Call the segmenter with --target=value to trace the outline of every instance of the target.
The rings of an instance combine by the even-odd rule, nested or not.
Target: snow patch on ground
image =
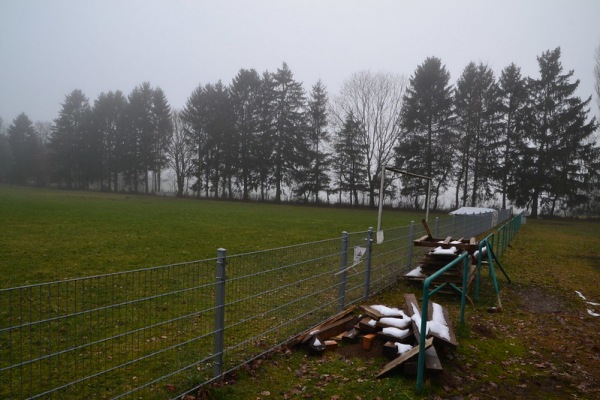
[[[600,303],[589,301],[587,301],[587,299],[581,292],[576,290],[575,293],[587,304],[595,306],[600,306]],[[593,309],[587,309],[588,314],[594,317],[600,317],[600,313],[598,313]]]

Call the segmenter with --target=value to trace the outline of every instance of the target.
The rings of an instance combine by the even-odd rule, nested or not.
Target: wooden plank
[[[404,296],[407,308],[407,315],[411,317],[415,314],[413,310],[413,304],[420,314],[421,313],[419,305],[415,295],[412,293],[405,293]],[[418,344],[420,340],[419,328],[413,320],[412,325],[415,338]]]
[[[383,333],[382,331],[378,332],[377,331],[377,336],[386,341],[393,341],[402,343],[407,344],[413,341],[413,333],[412,329],[407,329],[407,334],[401,337],[398,337]]]
[[[436,339],[436,343],[438,340],[442,343],[448,345],[454,349],[456,349],[458,345],[458,344],[454,330],[449,316],[448,310],[444,307],[442,305],[442,309],[445,321],[449,331],[449,340],[433,335]]]
[[[370,350],[377,335],[373,334],[368,334],[364,336],[363,336],[361,340],[361,345],[364,350]]]
[[[423,220],[421,221],[427,233],[427,237],[430,238],[434,237],[433,236],[431,233],[429,226],[426,220],[425,219],[421,219]]]
[[[318,330],[312,332],[310,336],[316,336],[320,337],[324,340],[334,337],[348,329],[348,326],[353,326],[357,317],[353,316],[349,316],[345,318],[328,325],[320,327]]]
[[[443,338],[436,333],[430,330],[428,336],[434,336],[436,343],[440,342],[455,349],[458,344],[456,338],[449,316],[447,309],[440,305],[442,309],[444,316],[449,332],[449,339]],[[415,295],[411,293],[412,294],[404,294],[405,300],[407,307],[408,315],[412,317],[414,315],[413,306],[414,305],[422,317],[422,313]],[[419,330],[420,328],[413,320],[413,328],[416,341],[419,342],[420,338]],[[428,322],[431,321],[433,312],[433,303],[431,300],[428,305]]]
[[[374,333],[378,331],[380,329],[375,325],[377,324],[372,324],[371,320],[372,321],[376,321],[376,320],[370,317],[366,317],[364,318],[358,322],[358,325],[359,329],[367,333]]]
[[[341,337],[343,342],[352,343],[358,343],[360,340],[360,333],[356,328],[352,328],[352,329],[344,333],[345,334]]]
[[[378,373],[377,378],[379,378],[389,372],[393,370],[401,365],[405,362],[413,357],[419,353],[419,346],[412,347],[412,349],[396,358],[385,365],[383,369]],[[425,343],[425,347],[426,349],[432,346],[433,342],[433,338],[429,338]]]
[[[302,333],[295,338],[290,341],[290,345],[295,345],[299,343],[305,343],[312,336],[313,332],[321,328],[334,323],[340,319],[344,318],[351,314],[355,311],[356,307],[352,306],[345,310],[333,316],[322,322],[322,323],[311,329]]]
[[[386,316],[383,315],[375,309],[367,305],[360,305],[359,308],[363,310],[365,314],[374,319],[378,320]]]
[[[425,352],[425,368],[429,370],[436,371],[441,371],[442,367],[441,362],[435,349],[435,346],[430,346],[432,347],[427,348]]]

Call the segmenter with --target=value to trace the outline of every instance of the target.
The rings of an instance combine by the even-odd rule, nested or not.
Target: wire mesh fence
[[[338,238],[252,253],[227,255],[224,249],[213,259],[0,290],[0,398],[74,398],[177,398],[189,390],[206,384],[277,347],[351,304],[357,303],[395,283],[410,267],[413,259],[425,250],[413,246],[413,240],[426,234],[421,223],[385,230],[385,241],[374,245],[372,228],[364,232],[344,233]],[[510,216],[507,212],[495,220],[490,213],[437,219],[433,228],[435,236],[469,237],[487,231]]]

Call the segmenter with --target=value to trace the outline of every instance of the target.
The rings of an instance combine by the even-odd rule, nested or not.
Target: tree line
[[[597,120],[589,117],[591,97],[583,101],[574,94],[580,82],[573,79],[573,71],[563,72],[559,47],[538,56],[539,77],[522,77],[520,68],[512,63],[502,70],[498,79],[486,64],[468,63],[454,85],[440,58],[428,57],[408,79],[396,74],[359,72],[344,81],[338,94],[330,98],[325,85],[319,80],[307,92],[285,63],[274,72],[241,69],[228,86],[220,82],[196,86],[181,110],[172,110],[162,89],[144,81],[127,95],[118,90],[102,93],[91,103],[80,89],[67,95],[58,116],[50,126],[33,123],[23,112],[0,135],[0,180],[17,184],[52,185],[72,189],[161,193],[164,171],[172,171],[176,196],[190,195],[245,200],[343,203],[374,206],[378,198],[381,169],[388,165],[432,178],[431,203],[433,208],[448,206],[449,197],[453,206],[493,204],[505,207],[513,205],[530,209],[532,215],[582,212],[598,213],[600,149],[594,135]],[[406,176],[388,177],[384,186],[385,200],[422,209],[427,195],[427,182]]]

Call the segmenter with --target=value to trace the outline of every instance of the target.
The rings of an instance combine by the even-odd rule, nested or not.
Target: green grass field
[[[0,371],[13,363],[24,363],[17,373],[10,369],[0,375],[0,397],[32,395],[131,362],[130,367],[102,374],[101,378],[70,386],[61,396],[77,398],[105,391],[107,398],[128,388],[129,379],[160,375],[167,364],[167,372],[196,363],[212,350],[210,329],[212,323],[199,323],[203,319],[211,321],[215,261],[175,265],[187,261],[214,258],[218,247],[225,247],[231,255],[334,238],[333,247],[324,246],[321,251],[336,254],[342,230],[358,232],[376,224],[376,210],[212,201],[10,187],[0,187],[0,225],[7,227],[1,247],[0,275],[3,289],[46,282],[56,283],[2,291],[0,301]],[[241,324],[228,330],[229,346],[235,345],[235,340],[264,331],[279,317],[284,324],[295,310],[278,317],[271,303],[296,300],[304,297],[311,283],[320,287],[324,269],[338,264],[337,258],[326,265],[315,262],[309,276],[302,275],[309,265],[299,266],[281,276],[257,275],[255,280],[247,277],[238,287],[234,279],[228,286],[233,294],[228,317],[232,321],[249,318],[263,306],[270,317],[268,321],[255,317],[250,325]],[[384,228],[404,226],[423,215],[385,211]],[[172,377],[180,391],[186,388],[185,379],[203,382],[210,367],[203,365],[196,374]],[[245,299],[267,283],[284,289],[270,289],[268,299],[246,301],[246,306],[233,298]],[[164,385],[153,385],[142,396],[160,399],[168,391]],[[251,266],[254,256],[244,258],[243,273],[255,274],[264,265]],[[271,255],[276,263],[287,257],[296,257],[294,251],[286,248]],[[284,338],[307,326],[301,325],[281,334]],[[314,313],[310,325],[328,316]],[[303,282],[302,286],[285,284],[284,279]],[[227,360],[233,362],[245,351],[241,349]],[[102,274],[142,269],[134,274]],[[74,281],[66,278],[96,276],[100,277]],[[227,269],[230,278],[241,272],[237,269]],[[258,350],[248,341],[250,354]],[[311,242],[311,251],[322,247]],[[228,264],[235,265],[237,259],[230,257]],[[149,269],[159,265],[170,265],[166,268]],[[144,362],[134,361],[151,354]]]
[[[270,358],[258,361],[234,375],[236,383],[210,389],[203,394],[218,399],[295,398],[426,398],[430,395],[487,397],[497,392],[499,398],[525,397],[535,392],[544,398],[589,397],[582,382],[565,382],[563,377],[556,377],[553,371],[575,371],[574,366],[584,366],[600,377],[598,358],[583,349],[599,348],[598,338],[575,335],[596,330],[598,320],[588,316],[574,290],[583,292],[590,300],[599,301],[600,223],[583,221],[531,220],[522,228],[502,260],[514,283],[508,284],[498,270],[505,312],[491,315],[486,310],[495,301],[489,279],[484,282],[481,301],[466,308],[467,326],[459,331],[459,347],[450,360],[444,359],[445,374],[427,380],[425,397],[414,394],[414,378],[399,375],[383,379],[373,378],[385,360],[365,358],[350,359],[333,352],[322,358],[307,358],[302,351],[277,354]],[[342,231],[357,232],[376,225],[377,210],[211,201],[0,186],[0,224],[3,235],[0,246],[0,288],[122,271],[216,257],[216,248],[225,247],[230,255],[339,237]],[[96,319],[73,322],[74,332],[59,331],[52,337],[38,336],[39,342],[53,347],[73,333],[75,338],[94,335]],[[373,302],[402,307],[402,294],[411,290],[419,295],[418,289],[401,282],[390,290],[377,295]],[[145,324],[159,321],[160,314],[172,312],[171,306],[158,300],[150,302],[146,313],[133,308]],[[422,218],[422,214],[385,211],[383,228],[403,226]],[[561,315],[525,312],[522,307],[557,302],[565,309]],[[161,338],[165,330],[162,326],[149,341],[142,335],[141,351],[150,351],[173,337]],[[178,335],[197,334],[196,322],[170,329]],[[453,317],[457,316],[458,304],[455,298],[435,298],[449,308]],[[567,359],[553,350],[581,342],[577,352],[568,352]],[[139,339],[125,342],[124,351],[137,354]],[[164,285],[160,275],[152,279],[163,291],[169,288],[171,276],[167,274]],[[191,374],[177,388],[192,387],[199,378]],[[125,379],[125,374],[107,377],[107,387]],[[164,368],[161,360],[143,363],[146,368]],[[177,306],[192,310],[199,304],[186,301]],[[584,370],[578,374],[583,382],[591,380]],[[105,351],[104,344],[99,344],[88,351]],[[162,385],[157,398],[163,398],[168,390]],[[97,394],[101,388],[88,387],[89,394]],[[118,325],[117,334],[131,328]],[[567,330],[555,329],[566,322]],[[114,319],[123,319],[119,310]],[[90,283],[105,283],[107,278]],[[57,312],[49,302],[50,312]],[[134,375],[144,371],[127,371]],[[30,335],[25,329],[20,335]],[[91,356],[82,351],[81,357]]]
[[[167,198],[152,196],[70,191],[0,186],[0,221],[3,237],[0,243],[0,284],[1,288],[143,268],[215,257],[218,247],[225,247],[229,254],[237,254],[338,237],[342,231],[355,232],[364,231],[377,225],[377,210],[325,207],[317,207]],[[418,222],[424,215],[386,210],[382,226],[388,228],[409,225],[411,220]]]

